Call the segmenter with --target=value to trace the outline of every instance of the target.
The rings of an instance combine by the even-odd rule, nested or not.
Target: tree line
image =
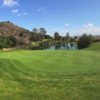
[[[78,46],[79,49],[88,47],[91,43],[92,43],[93,39],[92,35],[83,34],[81,37],[76,37],[78,36],[71,37],[69,33],[67,32],[65,36],[61,36],[59,32],[55,32],[54,35],[54,37],[51,36],[47,34],[47,30],[46,32],[45,28],[41,28],[37,29],[38,28],[33,28],[32,33],[31,31],[30,42],[43,41],[45,39],[53,41],[55,41],[55,43],[62,44],[62,43],[65,44],[69,42],[76,42]],[[0,49],[5,48],[16,46],[17,43],[16,38],[17,37],[9,36],[0,36]],[[47,47],[50,43],[51,42],[46,43],[48,42],[43,42],[39,44],[41,45],[39,46],[43,47]],[[20,34],[21,36],[23,35],[21,34]]]
[[[93,41],[93,39],[92,35],[83,34],[83,35],[79,37],[77,36],[71,37],[69,33],[67,32],[65,36],[61,36],[59,32],[55,32],[54,35],[54,37],[50,37],[52,36],[45,34],[47,33],[45,29],[46,28],[39,28],[41,29],[34,28],[32,31],[31,37],[31,41],[40,41],[44,39],[51,39],[58,42],[55,43],[59,42],[58,43],[62,44],[61,43],[65,44],[69,42],[76,42],[76,44],[77,44],[79,49],[85,48],[89,46]],[[41,44],[42,46],[42,43]]]

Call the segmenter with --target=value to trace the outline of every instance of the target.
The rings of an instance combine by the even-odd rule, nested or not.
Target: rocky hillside
[[[30,43],[30,39],[29,41],[31,34],[32,33],[28,30],[15,25],[12,23],[8,21],[9,22],[0,22],[0,36],[12,36],[16,38],[17,42],[17,44],[26,44]]]

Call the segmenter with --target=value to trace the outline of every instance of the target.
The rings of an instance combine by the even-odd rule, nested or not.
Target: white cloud
[[[65,26],[70,26],[70,24],[66,23]]]
[[[85,25],[84,26],[84,27],[81,32],[83,31],[85,33],[96,35],[100,35],[100,27],[97,27],[92,24],[87,24]]]
[[[96,35],[100,35],[100,27],[98,27],[93,24],[87,24],[83,25],[83,27],[81,29],[77,30],[66,30],[63,32],[62,32],[64,36],[66,33],[67,32],[69,32],[70,36],[80,36],[85,33],[88,34]]]
[[[18,17],[27,15],[29,13],[25,12],[22,12],[24,13],[17,13],[17,15]]]
[[[19,12],[19,10],[17,9],[13,10],[12,9],[12,13],[14,13],[14,14]]]
[[[77,35],[81,35],[85,33],[88,34],[96,35],[100,35],[100,27],[97,27],[92,24],[87,24],[85,25],[84,25],[82,29],[77,30],[73,31],[70,31],[70,34],[73,36]]]
[[[95,25],[91,24],[86,24],[85,23],[84,28],[91,28]]]
[[[41,8],[37,9],[37,12],[46,12],[46,9],[44,8]]]
[[[94,35],[100,35],[100,27],[94,27],[92,28],[90,33]]]
[[[4,0],[3,2],[3,6],[12,7],[18,5],[18,0]]]
[[[96,35],[100,35],[100,26],[98,27],[93,24],[86,24],[84,25],[83,26],[83,27],[79,29],[75,30],[71,30],[67,29],[63,30],[55,30],[52,32],[56,31],[58,32],[63,36],[65,36],[67,32],[71,35],[69,36],[80,36],[85,33],[87,34]]]

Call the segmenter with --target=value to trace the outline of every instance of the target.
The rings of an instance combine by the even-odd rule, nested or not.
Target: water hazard
[[[69,43],[65,45],[53,45],[46,49],[47,50],[77,50],[78,48],[76,44],[72,45]]]

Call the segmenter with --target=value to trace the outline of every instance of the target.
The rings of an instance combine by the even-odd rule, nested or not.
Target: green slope
[[[100,51],[100,42],[97,42],[92,44],[91,43],[90,47],[86,48],[86,50],[91,50],[96,51]]]
[[[86,50],[72,51],[22,51],[0,52],[0,100],[51,100],[99,100],[100,98],[99,91],[100,93],[100,55],[99,44],[94,44]],[[96,49],[99,52],[95,52],[93,48],[98,48],[98,50]]]

